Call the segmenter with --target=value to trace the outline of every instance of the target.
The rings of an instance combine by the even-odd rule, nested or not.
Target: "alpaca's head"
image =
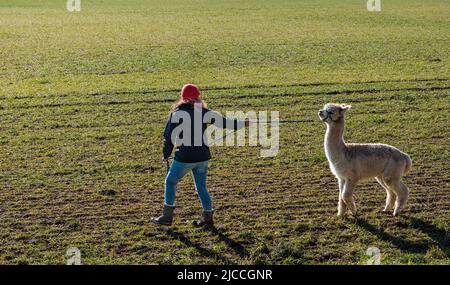
[[[326,123],[329,124],[343,121],[344,116],[346,111],[352,107],[350,105],[342,104],[329,103],[325,105],[324,105],[323,109],[319,110],[318,114],[320,119]]]

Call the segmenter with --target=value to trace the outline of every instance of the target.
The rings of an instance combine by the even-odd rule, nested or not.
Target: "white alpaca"
[[[412,162],[409,156],[405,153],[392,146],[384,144],[348,144],[344,142],[343,135],[345,122],[344,121],[344,114],[352,106],[346,105],[333,104],[329,103],[318,113],[320,119],[326,123],[327,127],[324,144],[326,156],[329,162],[330,168],[333,174],[337,177],[340,189],[338,208],[338,216],[343,216],[348,208],[354,216],[356,213],[356,207],[353,196],[355,187],[359,181],[371,178],[375,178],[382,187],[386,190],[387,194],[386,205],[383,211],[388,211],[395,207],[392,215],[397,216],[406,203],[409,195],[409,190],[402,182],[402,176],[406,174],[411,168]]]

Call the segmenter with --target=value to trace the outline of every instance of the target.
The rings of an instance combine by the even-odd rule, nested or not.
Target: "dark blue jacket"
[[[177,108],[174,112],[172,112],[166,124],[164,132],[164,142],[163,153],[164,159],[169,159],[175,144],[177,146],[174,159],[180,162],[191,163],[205,161],[211,159],[210,149],[203,139],[203,136],[209,124],[213,124],[217,127],[222,128],[228,128],[237,130],[245,126],[245,122],[244,121],[228,119],[209,109],[203,108],[194,108],[192,104],[183,104]],[[172,141],[172,134],[174,130],[179,131],[175,128],[183,123],[183,116],[189,116],[190,120],[191,137],[189,145],[178,145],[183,138],[184,133],[174,134],[174,141]],[[194,125],[194,112],[200,112],[196,114],[201,116],[201,128],[201,139],[199,135],[199,131],[195,136]],[[208,113],[207,118],[214,117],[205,122],[204,117]],[[195,145],[196,140],[202,144]],[[214,114],[208,114],[210,112],[214,112]],[[172,120],[175,118],[179,118],[176,120]],[[185,112],[182,114],[179,112]]]

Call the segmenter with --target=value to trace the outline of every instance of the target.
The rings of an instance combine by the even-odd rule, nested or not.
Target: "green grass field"
[[[178,0],[82,1],[82,12],[68,13],[64,0],[15,1],[1,0],[0,8],[0,264],[65,264],[67,247],[79,247],[84,264],[365,264],[367,247],[380,247],[383,264],[449,264],[450,171],[450,2],[446,0],[382,0],[382,13],[367,12],[365,0],[258,0],[234,1]],[[149,219],[161,210],[163,198],[162,132],[168,112],[182,85],[188,82],[199,84],[210,107],[223,112],[227,110],[278,110],[282,119],[314,120],[310,123],[281,125],[280,154],[274,158],[259,158],[259,147],[214,147],[208,184],[215,201],[217,231],[195,229],[187,222],[202,213],[190,176],[178,187],[175,225],[170,230],[151,225]],[[359,217],[337,218],[337,183],[329,171],[322,144],[325,127],[318,119],[317,110],[330,101],[352,104],[354,108],[348,112],[346,135],[347,142],[381,142],[393,144],[411,155],[415,166],[404,180],[412,192],[403,216],[395,218],[381,212],[386,192],[374,181],[364,183],[356,190]]]

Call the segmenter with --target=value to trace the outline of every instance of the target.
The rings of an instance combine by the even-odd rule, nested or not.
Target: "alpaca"
[[[353,215],[356,215],[356,205],[353,196],[355,187],[359,181],[374,178],[386,190],[387,196],[384,212],[394,209],[393,216],[397,216],[406,204],[409,194],[409,190],[402,182],[402,176],[406,174],[412,167],[412,162],[410,158],[407,154],[392,146],[384,144],[355,144],[345,143],[343,137],[345,123],[344,118],[345,112],[352,106],[343,104],[342,105],[329,103],[318,113],[321,120],[327,124],[327,130],[325,136],[324,146],[327,159],[328,159],[331,171],[337,178],[339,186],[338,216],[343,216],[346,212],[348,208]]]

